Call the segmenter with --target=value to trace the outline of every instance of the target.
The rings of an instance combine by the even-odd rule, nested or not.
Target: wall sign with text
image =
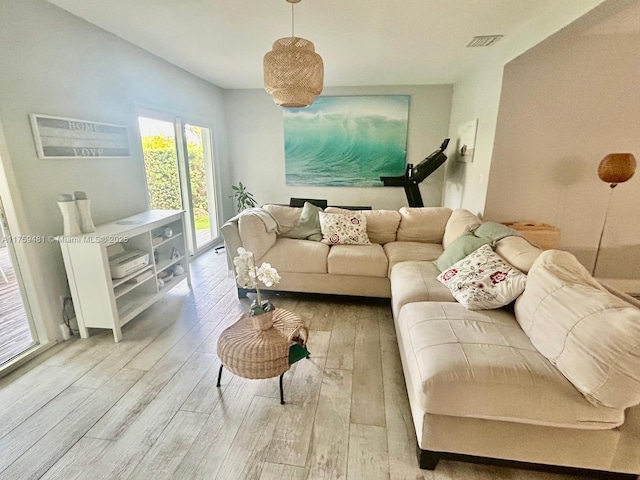
[[[68,118],[31,114],[30,118],[39,159],[99,158],[117,158],[130,156],[129,140],[127,127],[123,126]]]

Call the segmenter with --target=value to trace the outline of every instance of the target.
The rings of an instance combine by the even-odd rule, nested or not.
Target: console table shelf
[[[89,328],[107,328],[112,330],[116,343],[122,339],[121,327],[158,300],[166,293],[184,280],[191,286],[190,270],[186,255],[187,249],[185,232],[184,212],[179,210],[153,210],[95,227],[97,232],[71,237],[58,237],[62,252],[81,338],[89,337]],[[139,250],[148,254],[150,262],[119,279],[112,279],[108,258],[123,250]],[[162,287],[158,286],[157,275],[179,264],[185,273],[174,277]]]

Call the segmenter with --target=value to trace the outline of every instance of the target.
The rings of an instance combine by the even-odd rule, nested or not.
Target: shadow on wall
[[[553,191],[556,198],[556,208],[554,218],[548,218],[547,221],[552,223],[564,231],[566,228],[567,216],[567,204],[572,205],[573,201],[578,192],[583,189],[582,184],[588,183],[587,174],[584,167],[584,159],[577,155],[560,157],[551,164],[546,174],[546,180],[550,186],[554,186]]]
[[[444,199],[447,205],[451,208],[462,208],[462,200],[464,193],[464,184],[466,169],[466,164],[456,161],[456,154],[455,150],[447,154],[449,157],[446,164],[445,181],[445,186],[446,198]]]
[[[587,172],[584,168],[584,161],[581,157],[576,155],[577,156],[567,156],[558,158],[556,162],[550,167],[549,172],[551,181],[563,187],[568,187],[572,185],[577,184],[583,181],[587,175]]]

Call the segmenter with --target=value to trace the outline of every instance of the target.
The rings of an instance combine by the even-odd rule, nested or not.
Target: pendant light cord
[[[294,37],[294,3],[291,3],[291,7],[292,11],[291,15],[292,19],[292,35],[290,36]]]

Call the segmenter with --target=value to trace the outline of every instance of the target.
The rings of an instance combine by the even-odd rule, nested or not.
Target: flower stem
[[[252,259],[253,267],[255,274],[256,291],[257,295],[257,300],[258,306],[261,310],[262,306],[262,302],[261,295],[259,287],[259,283],[256,265],[255,264],[255,258],[252,254]]]

